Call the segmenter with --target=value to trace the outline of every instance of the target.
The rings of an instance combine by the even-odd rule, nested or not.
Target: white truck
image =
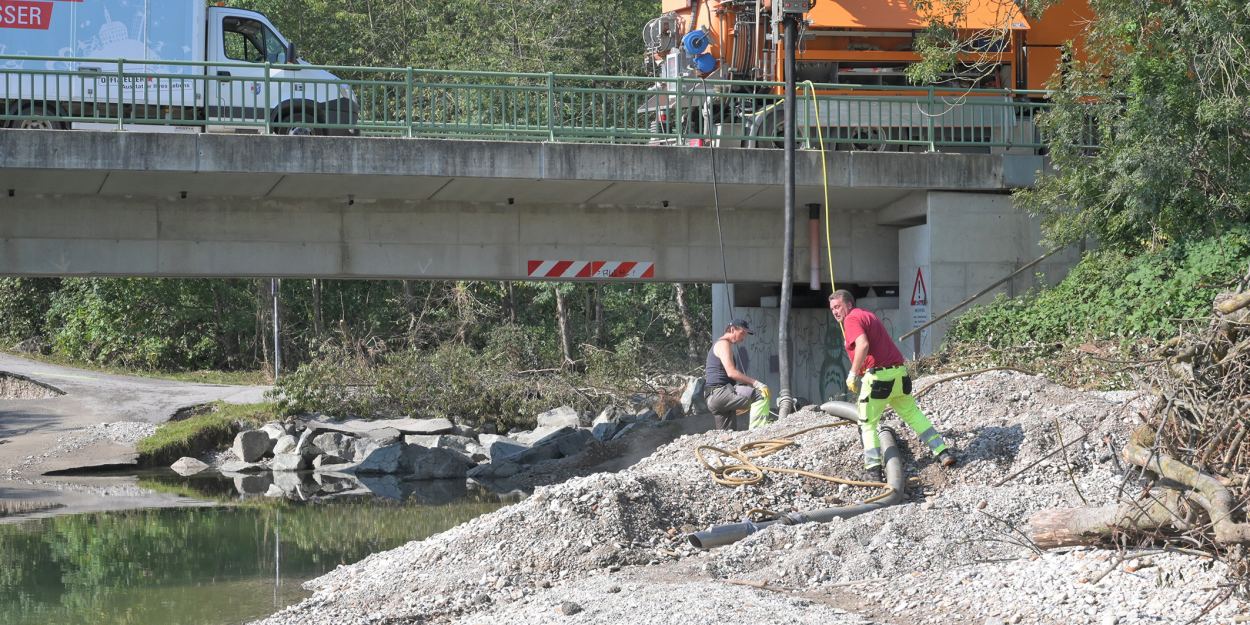
[[[0,0],[0,127],[61,129],[98,128],[201,132],[265,132],[300,134],[354,134],[359,110],[350,86],[329,72],[310,67],[296,56],[294,45],[277,31],[265,16],[249,10],[207,5],[206,0]]]

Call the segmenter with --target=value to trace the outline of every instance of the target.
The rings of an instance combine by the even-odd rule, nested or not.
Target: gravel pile
[[[19,470],[47,460],[65,456],[99,442],[106,441],[126,445],[133,445],[156,432],[157,425],[144,422],[120,421],[116,422],[94,424],[68,432],[63,436],[57,437],[56,446],[40,454],[25,457],[19,465]]]
[[[537,489],[529,499],[430,538],[375,555],[309,582],[313,597],[259,622],[269,625],[304,623],[548,623],[552,622],[711,623],[811,622],[842,623],[1139,623],[1185,622],[1221,593],[1222,568],[1199,557],[1174,553],[1147,554],[1120,563],[1118,553],[1094,548],[1037,555],[1023,537],[1027,517],[1044,507],[1110,503],[1125,484],[1114,454],[1139,418],[1140,397],[1127,393],[1082,393],[1017,373],[992,372],[939,385],[921,399],[922,406],[962,456],[959,468],[943,472],[922,449],[914,435],[895,419],[886,418],[899,432],[908,474],[915,477],[905,504],[833,523],[770,528],[736,544],[708,552],[697,551],[684,539],[687,532],[738,520],[755,507],[786,513],[863,500],[874,491],[773,472],[761,485],[732,489],[715,484],[693,455],[700,444],[728,448],[830,422],[828,417],[806,410],[763,430],[738,433],[709,432],[678,438],[625,471],[596,474]],[[854,427],[814,429],[760,464],[856,477],[861,451]],[[1231,599],[1195,622],[1227,622],[1243,605]]]

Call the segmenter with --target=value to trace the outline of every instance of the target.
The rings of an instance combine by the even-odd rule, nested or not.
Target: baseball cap
[[[754,333],[750,328],[750,326],[747,320],[738,318],[731,321],[730,326],[738,327],[746,330],[748,334],[753,335]]]

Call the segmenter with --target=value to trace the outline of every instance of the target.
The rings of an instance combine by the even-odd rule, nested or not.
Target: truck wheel
[[[65,122],[29,118],[37,116],[62,116],[60,108],[53,104],[37,103],[29,103],[22,106],[19,113],[19,119],[9,121],[7,127],[17,129],[62,130],[70,128]]]
[[[315,117],[311,116],[307,118],[301,113],[295,113],[284,118],[283,123],[292,125],[281,128],[284,134],[299,136],[317,135],[320,136],[326,134],[326,130],[321,128],[313,128],[303,124],[309,124],[316,123]]]

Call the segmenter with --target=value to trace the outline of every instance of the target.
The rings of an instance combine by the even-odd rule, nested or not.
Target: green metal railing
[[[781,83],[537,73],[473,72],[394,68],[168,61],[139,62],[122,60],[0,56],[0,82],[6,100],[0,110],[0,123],[57,127],[94,123],[122,129],[133,124],[190,129],[215,128],[284,134],[300,128],[312,133],[534,141],[699,145],[716,139],[721,145],[776,146],[783,140]],[[804,83],[795,111],[800,145],[817,148],[821,133],[827,149],[905,149],[921,151],[989,147],[1038,149],[1047,145],[1037,123],[1051,106],[1042,91],[974,90],[947,92],[928,87],[893,87]],[[333,75],[312,77],[318,69]]]

